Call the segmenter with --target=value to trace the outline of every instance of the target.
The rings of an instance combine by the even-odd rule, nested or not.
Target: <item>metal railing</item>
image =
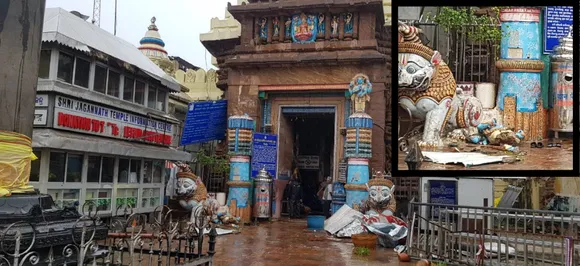
[[[75,222],[70,231],[70,236],[65,235],[50,247],[38,245],[38,240],[44,232],[37,229],[50,224],[36,225],[26,222],[18,222],[5,227],[0,236],[0,265],[16,266],[29,265],[109,265],[113,266],[130,265],[140,266],[199,265],[212,265],[217,233],[216,228],[209,223],[209,215],[203,211],[187,216],[173,218],[180,215],[166,206],[159,206],[151,216],[153,221],[147,223],[147,216],[143,214],[138,214],[127,208],[118,208],[117,212],[122,211],[122,215],[113,217],[108,223],[102,222],[96,212],[85,214]],[[98,228],[103,228],[109,233],[104,237],[98,240]]]
[[[580,265],[580,214],[576,213],[521,209],[465,206],[409,202],[409,218],[410,231],[407,239],[408,252],[411,257],[432,259],[454,265]]]

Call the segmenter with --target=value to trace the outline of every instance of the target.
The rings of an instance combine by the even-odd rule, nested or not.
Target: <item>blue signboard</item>
[[[188,110],[182,134],[181,143],[182,146],[196,143],[201,143],[216,140],[220,140],[225,138],[227,126],[227,100],[219,100],[215,101],[193,102],[188,104]]]
[[[273,179],[276,177],[277,147],[277,135],[262,133],[254,133],[253,136],[252,152],[251,165],[251,176],[255,177],[261,169],[265,167],[265,169],[271,174]]]
[[[554,47],[559,44],[559,39],[567,35],[570,29],[573,24],[573,6],[549,6],[545,8],[544,21],[544,53],[548,54],[552,53]]]
[[[429,180],[429,203],[438,204],[442,204],[457,205],[457,181],[453,180]],[[440,209],[435,207],[433,211],[433,218],[438,217],[438,210]]]

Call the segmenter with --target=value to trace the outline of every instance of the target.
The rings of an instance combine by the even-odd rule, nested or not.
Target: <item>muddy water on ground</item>
[[[280,221],[270,223],[266,222],[261,223],[257,226],[245,226],[240,234],[219,236],[216,245],[216,253],[214,259],[214,265],[243,265],[267,266],[282,265],[286,266],[295,265],[305,266],[310,265],[376,265],[393,266],[398,265],[405,266],[416,265],[412,263],[400,263],[395,252],[391,249],[379,248],[368,256],[363,257],[353,254],[353,245],[350,239],[338,239],[328,236],[324,231],[316,232],[306,230],[306,220],[294,220],[284,219]]]

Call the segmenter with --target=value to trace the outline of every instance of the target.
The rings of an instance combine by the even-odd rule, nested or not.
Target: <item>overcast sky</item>
[[[170,56],[178,56],[197,66],[205,69],[214,68],[211,64],[211,57],[199,40],[200,33],[206,33],[210,31],[210,21],[212,17],[224,18],[228,0],[171,0],[162,1],[158,0],[118,0],[117,13],[117,35],[135,45],[139,47],[139,42],[146,32],[149,25],[151,17],[155,16],[161,37],[166,44],[165,48]],[[92,17],[87,20],[92,21],[93,0],[47,0],[46,7],[60,7],[68,11],[76,10],[83,14]],[[115,0],[101,0],[101,18],[100,22],[101,28],[113,33],[114,27]],[[234,5],[236,0],[230,0]]]

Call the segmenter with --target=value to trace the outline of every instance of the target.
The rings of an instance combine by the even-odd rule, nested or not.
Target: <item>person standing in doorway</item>
[[[303,193],[301,183],[298,172],[298,168],[295,168],[294,173],[289,184],[289,199],[288,197],[289,214],[290,218],[300,218],[303,210]]]
[[[323,211],[323,215],[327,218],[330,217],[330,207],[332,199],[331,193],[333,187],[332,182],[332,178],[329,176],[327,176],[326,180],[321,183],[320,189],[318,193],[318,195],[322,202]]]

